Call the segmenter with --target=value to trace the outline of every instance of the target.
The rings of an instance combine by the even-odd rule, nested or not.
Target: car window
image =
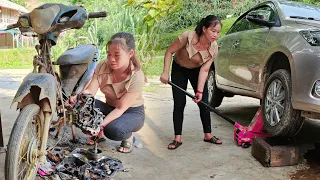
[[[286,17],[295,16],[297,16],[309,18],[320,19],[320,7],[318,6],[306,4],[298,2],[288,1],[281,1],[280,3],[280,7],[283,11]]]
[[[249,12],[245,15],[238,21],[234,24],[228,32],[228,34],[229,34],[242,31],[256,29],[260,28],[264,28],[266,26],[259,25],[251,22],[246,19],[246,15],[250,13],[256,13],[257,15],[261,15],[268,21],[274,21],[275,19],[275,13],[271,7],[268,6],[264,6],[253,10]]]
[[[228,34],[229,34],[242,31],[245,30],[246,25],[247,21],[245,18],[245,15],[244,17],[236,22],[231,28],[228,32]]]

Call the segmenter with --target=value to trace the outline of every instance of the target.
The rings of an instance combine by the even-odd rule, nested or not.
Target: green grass
[[[154,93],[158,91],[159,91],[159,87],[154,85],[149,85],[151,86],[144,86],[143,88],[143,92],[147,92]]]
[[[32,48],[18,48],[14,49],[10,49],[0,50],[0,69],[8,69],[27,68],[32,68],[33,58],[34,55],[36,55],[36,51]]]
[[[162,54],[162,56],[154,58],[156,59],[151,60],[146,63],[142,65],[142,69],[146,76],[160,76],[163,70],[163,56],[164,54]]]

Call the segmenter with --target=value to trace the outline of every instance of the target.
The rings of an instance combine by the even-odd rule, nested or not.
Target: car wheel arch
[[[211,65],[210,70],[215,70],[215,63],[214,61]]]
[[[288,54],[285,53],[280,51],[276,51],[278,52],[275,52],[271,55],[269,57],[264,66],[261,76],[262,79],[259,92],[260,92],[260,96],[262,99],[264,89],[267,81],[271,74],[277,70],[279,69],[283,69],[288,70],[291,76],[291,65],[292,63],[288,55]]]

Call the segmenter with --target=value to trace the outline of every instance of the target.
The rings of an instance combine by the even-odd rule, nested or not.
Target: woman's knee
[[[127,139],[131,136],[132,132],[128,132],[123,129],[118,127],[108,128],[105,127],[104,131],[104,135],[109,139],[117,141],[121,141]]]

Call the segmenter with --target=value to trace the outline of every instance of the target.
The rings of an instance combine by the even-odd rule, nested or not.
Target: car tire
[[[264,92],[262,102],[262,110],[263,114],[264,128],[269,134],[273,136],[288,137],[292,137],[296,135],[300,130],[303,124],[304,120],[301,116],[300,111],[294,110],[291,103],[292,87],[291,79],[290,75],[288,71],[283,69],[281,69],[272,73],[272,74],[268,79]]]
[[[208,83],[208,91],[209,95],[208,98],[210,106],[214,108],[220,106],[224,97],[224,96],[223,92],[219,89],[217,88],[215,78],[215,73],[214,69],[212,69],[209,71],[207,85]]]

